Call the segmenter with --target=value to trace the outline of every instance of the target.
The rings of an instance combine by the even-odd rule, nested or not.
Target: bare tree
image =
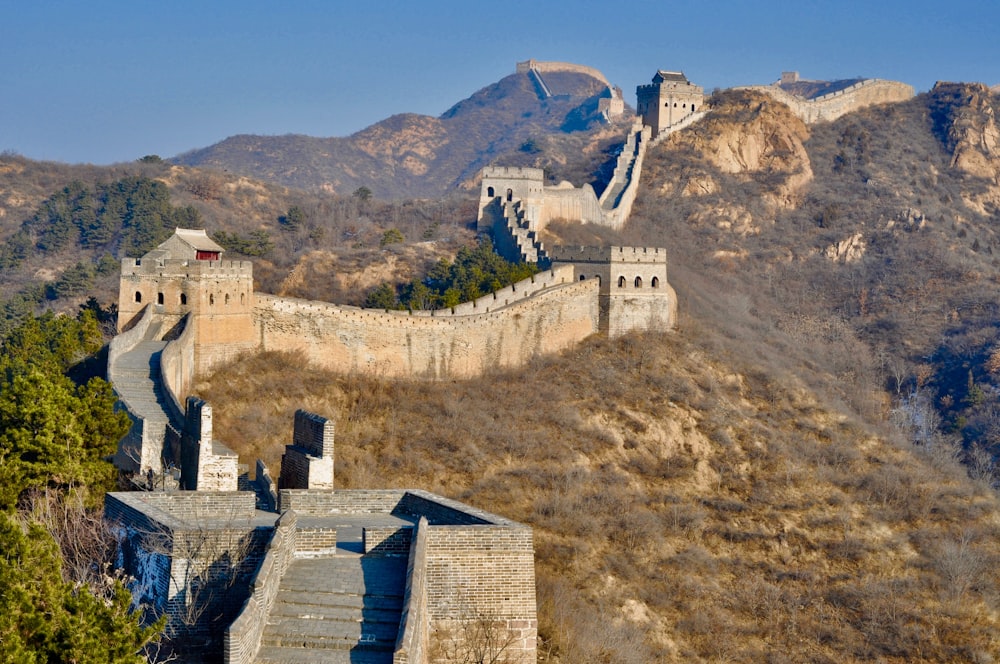
[[[19,518],[25,522],[33,522],[42,525],[58,544],[62,555],[62,575],[64,580],[79,586],[85,585],[97,597],[110,597],[115,592],[115,580],[122,580],[122,575],[112,570],[118,541],[99,510],[86,508],[83,492],[75,489],[65,493],[47,490],[31,492],[22,502],[19,511]]]
[[[447,621],[436,629],[432,643],[431,660],[458,664],[515,664],[521,661],[515,649],[520,636],[508,627],[507,621],[493,608],[479,605],[457,589],[454,594],[457,603],[459,618]]]

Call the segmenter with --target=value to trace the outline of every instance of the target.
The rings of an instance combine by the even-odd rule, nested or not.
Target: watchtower
[[[666,249],[654,247],[573,247],[557,246],[551,252],[553,270],[561,265],[570,264],[574,266],[574,279],[581,281],[590,278],[599,278],[600,331],[614,337],[633,331],[666,330],[673,328],[676,322],[677,303],[676,294],[667,280]]]
[[[178,229],[171,237],[139,259],[125,258],[122,262],[119,295],[119,332],[128,329],[147,306],[153,307],[159,321],[158,336],[162,337],[189,315],[189,324],[194,326],[193,337],[199,368],[206,369],[216,361],[253,346],[255,338],[252,316],[254,301],[252,266],[250,261],[222,261],[223,248],[211,240],[204,230]]]
[[[505,204],[519,202],[524,207],[525,215],[531,219],[537,219],[544,202],[544,170],[537,168],[515,167],[485,167],[482,172],[482,181],[477,232],[492,231],[493,219],[488,215],[484,215],[484,211],[493,203],[501,207]]]
[[[643,119],[643,123],[652,128],[653,139],[662,131],[680,122],[701,108],[704,102],[704,89],[690,82],[682,72],[658,70],[652,80],[652,84],[637,86],[637,112]]]

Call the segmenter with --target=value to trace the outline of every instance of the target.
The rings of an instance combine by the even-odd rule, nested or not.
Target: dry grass
[[[986,661],[997,652],[997,501],[989,491],[970,483],[951,461],[924,456],[875,436],[845,412],[830,412],[806,388],[783,384],[766,370],[716,365],[702,344],[682,333],[592,340],[558,358],[543,359],[519,372],[498,373],[476,380],[436,384],[337,375],[302,367],[301,358],[276,354],[248,358],[222,370],[198,387],[215,408],[217,432],[249,461],[260,455],[273,467],[290,436],[291,414],[301,406],[337,421],[337,478],[342,487],[424,487],[531,524],[535,529],[543,659],[566,662],[747,661]]]

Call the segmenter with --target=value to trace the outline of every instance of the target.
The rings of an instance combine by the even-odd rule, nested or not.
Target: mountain
[[[998,450],[1000,439],[1000,235],[1000,160],[997,97],[979,84],[943,83],[909,101],[872,107],[809,126],[772,98],[743,90],[714,94],[707,117],[649,149],[632,218],[621,232],[552,223],[546,241],[666,246],[681,313],[677,332],[591,340],[557,357],[541,358],[521,370],[440,384],[327,374],[282,353],[243,359],[198,382],[197,393],[214,404],[217,436],[249,459],[260,455],[275,465],[287,440],[287,421],[302,406],[337,420],[338,482],[345,487],[421,486],[531,524],[535,530],[542,658],[549,662],[773,661],[884,662],[996,661],[1000,656]],[[159,164],[142,173],[168,184],[174,203],[199,208],[205,224],[244,236],[259,229],[275,240],[275,250],[258,261],[267,289],[312,297],[336,278],[339,294],[363,291],[376,276],[404,282],[457,244],[470,241],[474,202],[382,202],[284,188],[229,174]],[[115,178],[122,173],[61,172],[33,162],[0,159],[4,232],[9,234],[72,178]],[[585,171],[590,161],[556,145],[588,134],[560,130],[514,153],[520,159],[567,159],[563,168]],[[62,270],[79,256],[65,251],[32,256],[34,270]],[[277,220],[293,204],[306,210],[307,222],[296,230]],[[379,247],[385,230],[398,226],[407,242]]]
[[[532,524],[536,537],[541,649],[545,661],[678,662],[682,661],[865,662],[996,661],[1000,639],[997,456],[1000,368],[997,237],[996,98],[980,85],[944,84],[909,101],[869,108],[827,123],[806,125],[773,98],[744,90],[715,94],[707,117],[649,150],[632,219],[621,233],[566,224],[550,225],[547,243],[598,241],[669,248],[671,281],[681,302],[677,332],[593,340],[522,370],[435,385],[300,370],[296,358],[277,354],[226,367],[199,388],[218,410],[217,431],[230,431],[240,450],[275,460],[286,442],[277,425],[303,402],[345,424],[338,431],[338,478],[349,487],[421,485]],[[253,415],[276,383],[284,387],[266,424]]]
[[[529,165],[549,168],[554,177],[578,182],[593,175],[599,164],[609,158],[604,152],[610,145],[623,142],[628,113],[607,124],[598,109],[598,100],[611,94],[607,83],[583,72],[556,71],[543,74],[551,95],[546,97],[527,72],[513,73],[456,104],[437,118],[413,114],[394,115],[346,138],[317,138],[299,135],[277,136],[236,135],[209,147],[185,153],[171,160],[178,164],[224,170],[284,186],[346,194],[366,186],[376,197],[389,199],[438,197],[470,191],[481,168],[495,161],[512,165]]]

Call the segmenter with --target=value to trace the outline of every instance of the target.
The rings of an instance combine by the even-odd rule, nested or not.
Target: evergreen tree
[[[86,586],[76,587],[62,579],[60,551],[52,539],[39,525],[22,526],[10,513],[0,511],[0,605],[0,663],[45,664],[52,662],[73,662],[77,664],[138,664],[146,660],[139,653],[162,630],[162,621],[150,627],[143,627],[137,614],[130,610],[131,596],[121,584],[116,582],[109,597],[96,597]]]

